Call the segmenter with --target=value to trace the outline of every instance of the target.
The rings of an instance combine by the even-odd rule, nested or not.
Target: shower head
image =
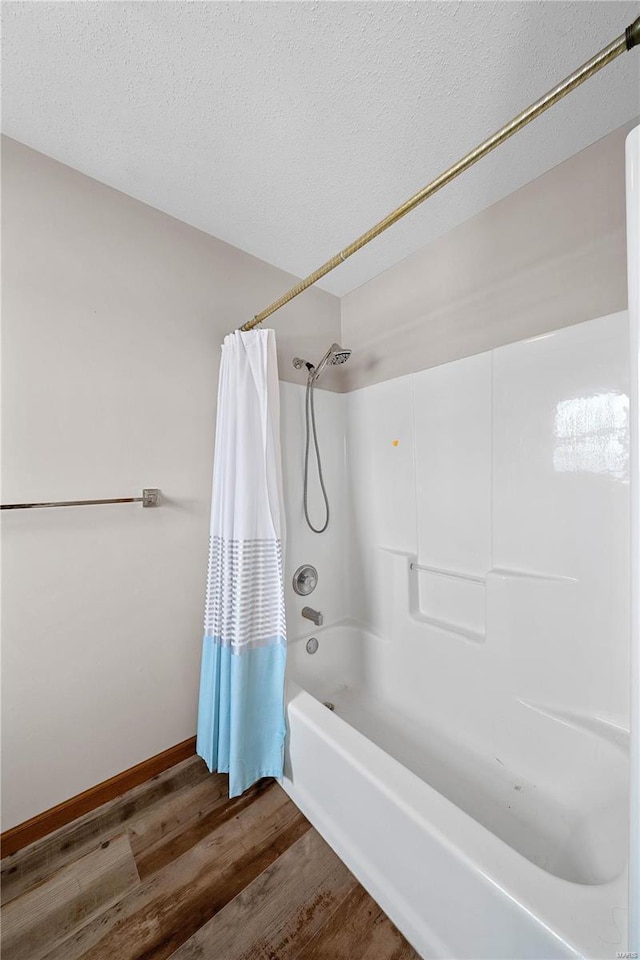
[[[331,347],[329,352],[329,356],[326,362],[331,365],[336,365],[344,363],[348,360],[352,353],[351,349],[343,348],[335,342]]]
[[[311,375],[314,381],[317,380],[324,369],[326,365],[336,365],[345,363],[349,358],[352,352],[350,349],[344,348],[337,343],[333,343],[327,352],[310,375]]]
[[[341,347],[338,343],[333,343],[316,367],[308,361],[298,357],[294,358],[293,365],[297,370],[306,367],[309,373],[309,381],[316,381],[324,369],[328,365],[337,365],[345,363],[350,357],[352,352],[350,349]]]

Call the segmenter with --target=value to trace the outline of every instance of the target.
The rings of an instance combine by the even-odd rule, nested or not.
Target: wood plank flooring
[[[2,861],[2,960],[420,960],[417,954],[277,784],[265,779],[240,798],[227,799],[227,776],[209,775],[201,759],[193,757]]]

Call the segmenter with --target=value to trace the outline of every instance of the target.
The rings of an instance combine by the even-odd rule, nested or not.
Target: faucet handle
[[[301,596],[308,596],[316,588],[318,581],[318,573],[316,568],[309,564],[305,564],[297,569],[293,577],[293,588],[296,593]]]

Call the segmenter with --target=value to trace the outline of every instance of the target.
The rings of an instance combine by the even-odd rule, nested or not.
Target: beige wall
[[[138,495],[143,486],[160,486],[167,500],[159,511],[126,505],[3,513],[3,828],[7,828],[194,734],[195,728],[219,354],[222,337],[293,284],[293,277],[6,138],[3,142],[3,396],[2,501],[12,502]],[[277,316],[283,378],[300,379],[289,360],[302,350],[318,358],[332,339],[339,339],[339,301],[316,289]]]
[[[630,123],[558,166],[342,298],[342,342],[354,350],[345,372],[344,388],[349,390],[417,371],[538,334],[624,309],[627,303],[626,272],[624,140]]]

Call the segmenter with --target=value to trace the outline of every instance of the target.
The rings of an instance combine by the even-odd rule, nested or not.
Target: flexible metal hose
[[[310,529],[314,532],[319,534],[324,532],[328,527],[330,515],[329,503],[323,476],[321,460],[317,435],[314,402],[314,383],[313,376],[308,376],[305,403],[306,436],[304,470],[304,486],[303,499],[305,519]],[[325,505],[326,515],[324,525],[319,528],[314,527],[310,519],[308,509],[308,484],[309,462],[310,432],[310,420],[316,457],[319,481]]]

